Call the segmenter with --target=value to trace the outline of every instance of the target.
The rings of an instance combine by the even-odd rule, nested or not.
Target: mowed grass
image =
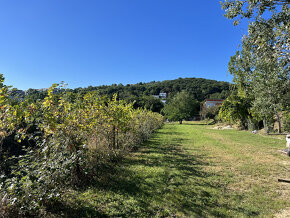
[[[177,124],[166,124],[161,130],[157,131],[153,137],[136,151],[131,153],[117,166],[110,170],[111,174],[89,189],[70,192],[60,208],[56,210],[58,215],[70,217],[198,217],[225,217],[272,216],[281,210],[289,210],[290,194],[290,183],[277,183],[277,178],[290,179],[290,158],[276,151],[285,147],[285,138],[257,135],[245,131],[229,130],[215,130],[210,126],[194,122],[187,122],[181,125]]]

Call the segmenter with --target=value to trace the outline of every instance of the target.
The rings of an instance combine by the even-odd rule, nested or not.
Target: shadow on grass
[[[88,217],[108,217],[107,215],[103,213],[88,205],[83,205],[83,202],[73,199],[76,201],[72,203],[74,204],[69,205],[71,204],[64,202],[55,202],[50,208],[49,206],[46,208],[49,213],[48,216],[49,218],[51,214],[52,216],[50,217],[67,217],[71,218]]]
[[[143,208],[143,213],[147,216],[158,216],[162,209],[164,217],[178,214],[184,216],[206,216],[210,215],[217,216],[227,216],[224,211],[233,210],[238,210],[224,203],[219,203],[219,197],[224,189],[221,184],[217,183],[217,177],[221,178],[221,175],[212,174],[204,171],[203,167],[210,164],[207,163],[208,157],[197,153],[192,155],[182,149],[182,145],[187,140],[180,137],[181,133],[167,132],[160,132],[142,146],[141,150],[135,154],[136,158],[127,158],[118,170],[118,173],[112,176],[108,184],[99,184],[101,188],[126,196],[130,196],[137,200],[138,207]],[[168,140],[163,138],[163,134],[171,136]],[[253,211],[248,211],[244,214],[253,214]],[[125,217],[130,214],[124,214]]]
[[[95,194],[96,202],[99,202],[97,207],[107,208],[105,212],[101,212],[91,206],[80,206],[76,209],[70,211],[69,207],[64,205],[65,210],[64,214],[71,217],[75,214],[80,214],[80,217],[104,217],[108,216],[119,217],[124,217],[139,216],[146,217],[159,216],[163,217],[170,216],[194,216],[198,217],[217,216],[229,216],[227,211],[234,211],[248,215],[258,215],[253,211],[242,209],[220,200],[225,187],[217,181],[222,181],[222,176],[206,172],[203,168],[208,165],[208,157],[197,151],[191,154],[183,149],[182,145],[187,139],[182,138],[182,134],[176,131],[171,127],[167,127],[166,131],[158,131],[153,138],[143,144],[139,151],[133,153],[123,160],[123,162],[113,170],[116,173],[110,175],[106,180],[97,184],[95,189],[105,194],[109,193],[105,200]],[[86,205],[82,201],[79,205]]]
[[[200,126],[205,126],[210,124],[200,123],[184,123],[180,125],[187,125]]]
[[[188,123],[186,122],[180,125],[189,125],[198,126],[202,126],[213,125],[217,123],[214,121],[211,122],[207,123],[198,123],[192,122]]]

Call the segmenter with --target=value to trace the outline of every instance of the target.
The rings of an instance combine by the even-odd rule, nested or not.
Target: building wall
[[[206,100],[205,104],[204,102],[204,107],[208,108],[211,107],[218,105],[221,105],[223,101],[224,100]]]

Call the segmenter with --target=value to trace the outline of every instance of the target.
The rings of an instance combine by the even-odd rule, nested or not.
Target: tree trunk
[[[243,130],[246,130],[247,128],[247,123],[246,125],[247,121],[243,119],[241,119],[241,126]]]
[[[274,112],[276,113],[276,116],[278,124],[278,133],[281,133],[281,120],[280,116],[278,112]]]
[[[270,132],[270,126],[268,121],[267,118],[264,118],[263,121],[264,128],[267,134],[271,133]]]
[[[179,120],[179,124],[182,124],[182,120]]]

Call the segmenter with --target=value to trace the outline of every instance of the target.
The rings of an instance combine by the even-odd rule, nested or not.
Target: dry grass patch
[[[210,168],[211,171],[222,172],[225,176],[230,175],[231,181],[228,185],[228,190],[240,193],[241,195],[245,195],[257,192],[263,191],[263,195],[267,198],[273,198],[286,202],[290,200],[290,188],[289,184],[277,183],[278,178],[286,178],[290,179],[290,159],[284,155],[277,154],[277,147],[283,148],[284,144],[281,137],[263,136],[257,135],[253,137],[250,133],[241,131],[238,135],[235,130],[222,130],[218,131],[214,130],[210,130],[204,133],[206,136],[211,138],[214,142],[206,149],[210,152],[213,153],[215,157],[215,166]],[[247,138],[247,144],[245,142]]]

